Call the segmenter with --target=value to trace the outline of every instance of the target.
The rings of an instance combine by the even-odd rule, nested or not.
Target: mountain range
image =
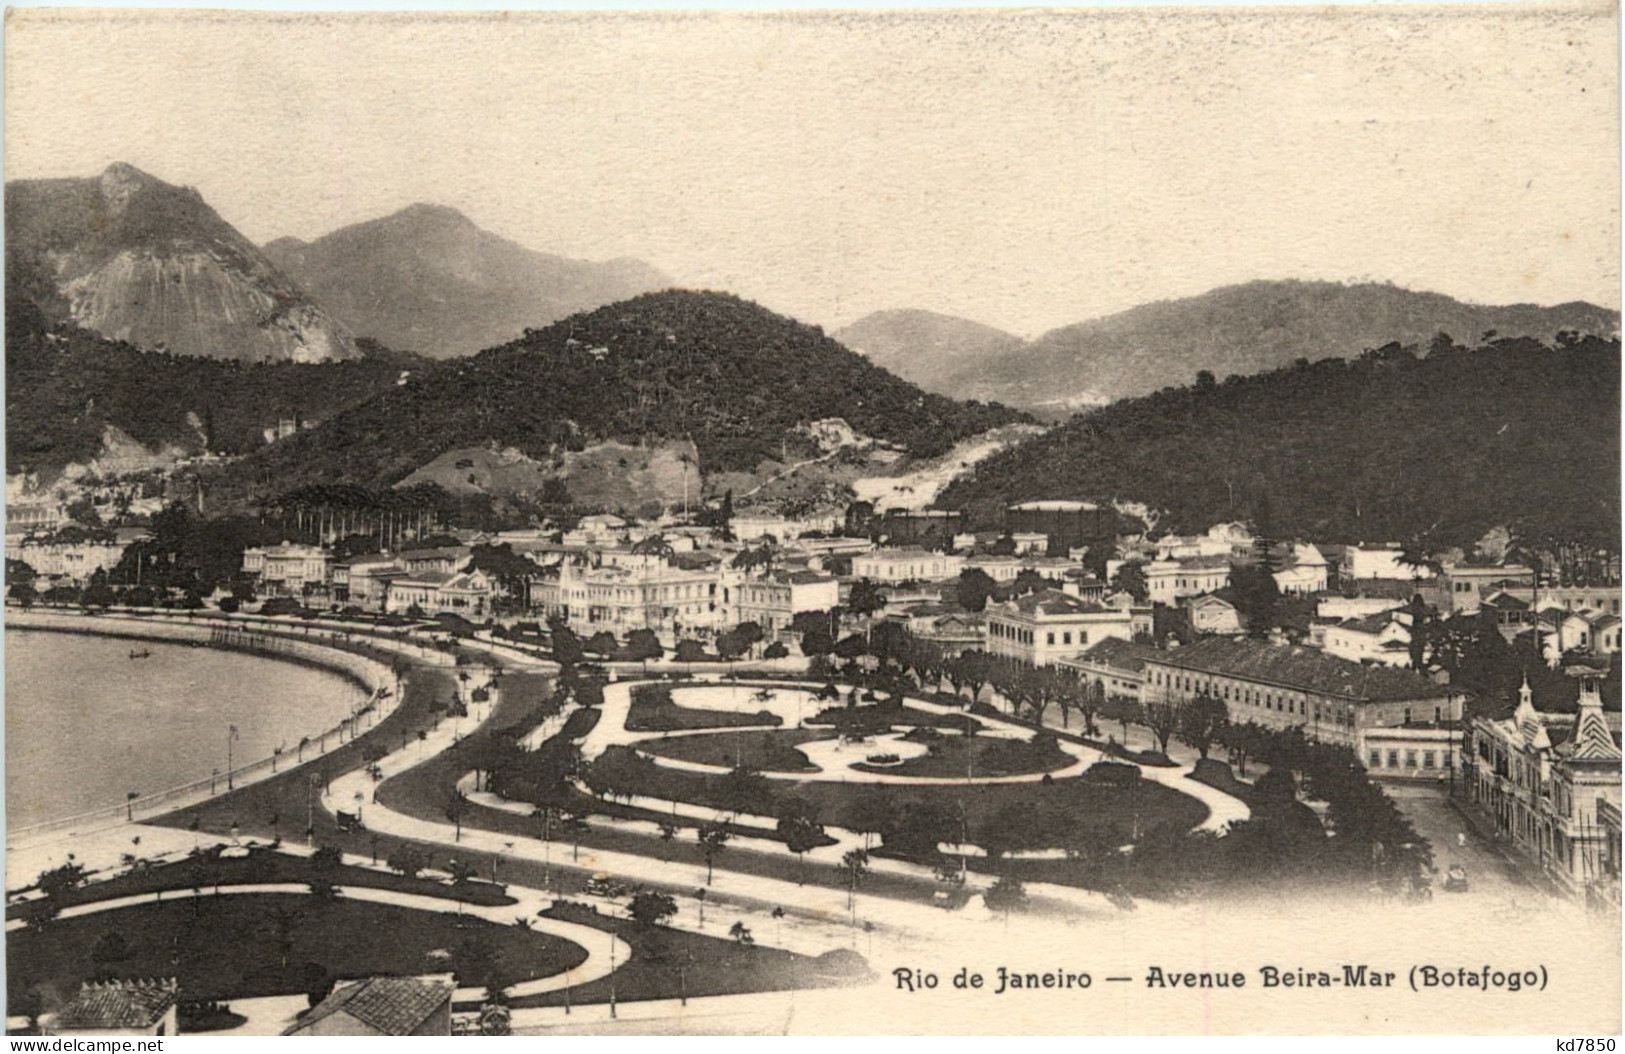
[[[932,391],[1042,411],[1068,411],[1191,382],[1201,370],[1221,378],[1275,369],[1305,359],[1354,356],[1388,342],[1425,343],[1441,332],[1461,341],[1526,336],[1548,341],[1567,329],[1607,337],[1619,332],[1619,312],[1578,301],[1549,307],[1526,304],[1483,306],[1385,284],[1288,281],[1259,281],[1215,289],[1198,296],[1157,302],[1056,329],[1026,343],[973,322],[913,310],[870,314],[837,334],[882,364]]]
[[[113,164],[96,177],[13,181],[5,185],[6,283],[8,298],[27,298],[50,322],[65,322],[144,349],[249,362],[317,362],[349,359],[359,355],[352,333],[213,210],[194,189],[172,186],[126,164]]]
[[[534,251],[478,227],[460,212],[444,206],[415,204],[385,217],[341,228],[309,243],[286,237],[263,246],[267,257],[357,333],[391,347],[441,358],[468,354],[512,340],[529,328],[540,328],[568,315],[672,285],[671,279],[651,266],[634,258],[595,263]]]

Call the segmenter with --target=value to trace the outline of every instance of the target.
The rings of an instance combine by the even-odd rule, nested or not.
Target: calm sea
[[[7,826],[13,828],[124,802],[127,792],[152,793],[209,776],[213,768],[226,768],[228,726],[237,725],[240,738],[232,746],[237,766],[267,756],[280,743],[292,755],[301,736],[317,733],[339,721],[365,693],[338,675],[286,662],[212,649],[83,635],[5,630],[5,794]],[[151,651],[150,657],[131,660],[131,649]]]

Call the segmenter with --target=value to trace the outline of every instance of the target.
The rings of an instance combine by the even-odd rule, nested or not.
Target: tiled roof
[[[1071,661],[1101,663],[1121,669],[1142,671],[1147,659],[1156,659],[1165,653],[1161,650],[1151,645],[1108,637],[1088,649]]]
[[[1180,668],[1271,683],[1292,688],[1365,701],[1396,701],[1441,698],[1460,693],[1446,685],[1439,685],[1412,671],[1393,667],[1363,664],[1335,657],[1317,649],[1248,639],[1210,638],[1156,656],[1155,661]]]
[[[288,1034],[302,1030],[311,1024],[340,1011],[387,1035],[410,1035],[420,1027],[428,1017],[451,998],[455,987],[451,981],[438,978],[407,978],[376,977],[341,986],[284,1033]]]
[[[1054,589],[1045,589],[1016,599],[1013,604],[1022,614],[1029,615],[1037,614],[1052,615],[1085,614],[1102,612],[1108,610],[1100,605]]]
[[[166,1014],[177,998],[177,984],[174,979],[154,980],[110,981],[104,984],[84,983],[79,995],[55,1015],[54,1025],[58,1028],[86,1029],[137,1029],[150,1027]]]
[[[399,586],[406,587],[417,585],[438,587],[455,577],[452,572],[424,571],[412,573],[397,580],[394,584]]]

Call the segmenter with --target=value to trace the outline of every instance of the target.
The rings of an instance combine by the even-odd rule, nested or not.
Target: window
[[[1417,752],[1414,750],[1407,750],[1405,756],[1405,767],[1408,769],[1413,769],[1417,767]]]
[[[1063,633],[1063,645],[1072,645],[1072,634],[1070,630]]]
[[[1379,768],[1381,765],[1381,750],[1374,749],[1369,752],[1369,758],[1368,767],[1373,768]]]
[[[1436,752],[1431,750],[1423,751],[1423,769],[1431,769],[1435,768],[1436,762]]]
[[[1399,768],[1399,757],[1398,750],[1391,748],[1388,752],[1388,763],[1387,767],[1392,768]]]
[[[1055,635],[1053,631],[1049,631],[1046,636],[1046,644],[1052,647],[1055,643]]]

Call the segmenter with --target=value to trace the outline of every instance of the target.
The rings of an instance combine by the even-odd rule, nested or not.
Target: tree
[[[31,582],[17,582],[8,587],[8,597],[26,610],[31,608],[40,596]]]
[[[824,830],[809,813],[791,805],[791,810],[779,818],[776,827],[777,832],[789,851],[798,857],[798,885],[802,883],[805,853],[824,843],[826,839]]]
[[[568,668],[580,663],[584,659],[585,650],[578,635],[558,615],[548,619],[547,623],[553,658],[562,666]]]
[[[859,882],[868,871],[869,853],[863,849],[851,849],[842,855],[841,869],[848,886],[848,911],[855,911],[855,896]]]
[[[1179,739],[1197,750],[1201,759],[1206,759],[1211,745],[1220,738],[1229,721],[1228,709],[1222,700],[1207,693],[1201,693],[1179,705],[1177,719],[1177,735]]]
[[[711,821],[701,825],[697,830],[697,840],[707,868],[707,886],[712,883],[714,864],[716,856],[723,852],[731,836],[725,824],[718,821]]]
[[[1159,745],[1159,751],[1166,756],[1170,738],[1180,726],[1180,705],[1165,701],[1153,701],[1142,704],[1143,722],[1156,738]]]
[[[984,610],[989,599],[996,589],[996,584],[990,575],[979,568],[963,569],[956,584],[955,597],[959,605],[967,611],[978,613]]]
[[[1114,590],[1128,593],[1136,603],[1143,604],[1149,599],[1149,587],[1143,563],[1137,560],[1131,560],[1120,565],[1111,580],[1110,584]]]
[[[789,651],[784,643],[776,641],[767,646],[763,653],[763,658],[769,660],[783,659],[789,656]]]
[[[628,635],[624,655],[625,659],[641,662],[646,672],[648,660],[658,660],[665,652],[657,634],[647,628],[634,630]]]
[[[454,841],[460,842],[461,828],[462,823],[467,813],[469,801],[462,791],[454,788],[450,793],[444,805],[443,812],[445,818],[453,822],[455,826],[455,836]]]
[[[639,925],[650,926],[661,925],[676,915],[678,908],[675,900],[671,895],[649,890],[638,890],[632,897],[628,909],[631,916]]]
[[[989,910],[995,911],[1007,917],[1012,912],[1025,911],[1027,907],[1027,898],[1022,882],[1010,876],[1006,875],[1000,877],[983,894],[984,902]]]
[[[386,865],[392,870],[408,878],[414,878],[429,866],[429,859],[423,851],[408,845],[400,845],[386,858]]]
[[[677,661],[688,664],[703,661],[706,656],[704,646],[698,641],[690,639],[685,639],[678,642],[674,656]]]
[[[860,616],[867,617],[882,609],[886,603],[886,598],[879,590],[874,583],[864,577],[853,584],[847,603],[848,609]]]
[[[1279,588],[1272,572],[1262,562],[1251,565],[1233,566],[1231,574],[1231,588],[1235,604],[1247,627],[1248,634],[1257,639],[1266,639],[1277,623],[1277,613],[1279,602]]]
[[[616,653],[619,646],[616,636],[611,632],[604,630],[596,633],[586,642],[585,646],[587,650],[595,653],[606,659],[613,657]]]

